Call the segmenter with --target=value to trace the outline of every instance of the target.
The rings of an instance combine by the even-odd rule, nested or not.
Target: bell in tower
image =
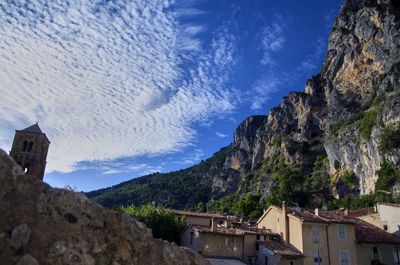
[[[10,154],[14,159],[23,169],[26,174],[36,177],[43,180],[46,164],[46,159],[50,142],[45,134],[41,130],[37,123],[33,125],[22,130],[16,130],[15,136]]]

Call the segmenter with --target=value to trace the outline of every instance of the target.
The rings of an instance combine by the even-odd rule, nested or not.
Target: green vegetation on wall
[[[366,112],[361,120],[360,128],[361,130],[361,135],[366,139],[368,139],[370,137],[372,130],[372,129],[376,122],[377,116],[377,110],[372,110],[368,112]]]
[[[141,222],[145,223],[147,227],[152,228],[152,233],[154,238],[161,238],[168,241],[173,242],[179,243],[180,234],[185,227],[186,223],[185,218],[178,220],[176,216],[172,211],[162,208],[157,207],[147,204],[140,207],[136,207],[133,205],[118,208],[119,211],[127,214],[131,216]]]
[[[381,132],[380,137],[379,145],[378,147],[381,152],[388,152],[396,148],[400,148],[400,129],[396,128],[394,124],[390,124],[390,125],[385,126]]]
[[[347,187],[351,189],[355,187],[357,180],[355,173],[351,171],[347,171],[342,177],[343,182],[344,181],[347,186]]]

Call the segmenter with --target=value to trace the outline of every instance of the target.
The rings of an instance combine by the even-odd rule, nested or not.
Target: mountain
[[[393,194],[397,196],[400,192],[400,93],[400,0],[345,0],[330,34],[327,55],[320,72],[306,81],[305,92],[292,92],[282,100],[279,106],[272,108],[266,116],[251,116],[244,120],[235,131],[233,143],[217,152],[210,158],[190,168],[165,174],[152,174],[107,188],[86,193],[89,198],[108,207],[133,203],[137,205],[155,201],[169,207],[194,209],[199,202],[207,203],[211,210],[219,198],[232,204],[241,200],[248,194],[253,194],[264,203],[276,203],[282,200],[308,205],[320,205],[323,201],[348,195],[363,195],[371,193]]]

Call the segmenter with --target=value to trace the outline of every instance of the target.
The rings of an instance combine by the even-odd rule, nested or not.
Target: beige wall
[[[328,236],[329,240],[330,256],[331,264],[340,264],[340,251],[345,250],[349,252],[350,260],[350,264],[353,265],[357,264],[356,240],[355,235],[354,225],[350,224],[332,224],[332,223],[328,225]],[[341,241],[338,237],[338,225],[343,225],[345,228],[346,239]]]
[[[185,216],[186,220],[186,224],[200,225],[205,226],[210,226],[210,221],[211,223],[212,218],[208,217],[204,217],[190,216]]]
[[[289,229],[289,243],[294,247],[300,251],[303,252],[303,243],[302,226],[302,222],[296,218],[291,216],[290,215],[288,219]]]
[[[267,229],[271,229],[273,232],[278,233],[283,237],[284,227],[283,219],[283,215],[281,210],[273,206],[272,206],[266,211],[268,211],[264,217],[258,224],[258,228],[262,228],[264,227]]]
[[[302,227],[303,239],[303,253],[305,257],[304,260],[304,264],[314,264],[313,261],[313,251],[318,250],[320,251],[320,255],[322,259],[322,263],[324,264],[328,264],[328,257],[327,240],[325,230],[326,224],[312,223],[303,223]],[[320,238],[319,242],[312,242],[312,227],[313,225],[318,226],[320,229]]]
[[[379,214],[375,213],[377,214],[372,214],[364,216],[359,217],[359,219],[360,219],[367,222],[380,228],[383,229],[383,224],[382,226]]]
[[[244,247],[244,254],[246,257],[249,256],[256,256],[256,246],[257,236],[252,234],[245,234]],[[260,237],[263,238],[263,236]]]
[[[395,246],[380,244],[357,244],[357,252],[358,264],[360,265],[367,264],[371,264],[371,260],[373,259],[373,247],[378,247],[381,254],[382,259],[382,263],[386,265],[395,265],[394,261],[393,252],[393,247]]]
[[[215,256],[234,257],[242,259],[242,242],[243,238],[242,236],[224,235],[209,233],[200,233],[199,238],[198,245],[198,249],[201,250],[201,254],[207,256]],[[226,246],[226,239],[229,238],[230,242],[229,246]]]

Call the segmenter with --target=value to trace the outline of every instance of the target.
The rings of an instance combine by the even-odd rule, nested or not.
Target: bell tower
[[[36,177],[43,180],[46,164],[46,160],[49,146],[50,142],[45,134],[41,130],[38,125],[38,123],[33,125],[22,130],[16,130],[14,139],[10,154],[14,159],[23,169],[26,174]]]

